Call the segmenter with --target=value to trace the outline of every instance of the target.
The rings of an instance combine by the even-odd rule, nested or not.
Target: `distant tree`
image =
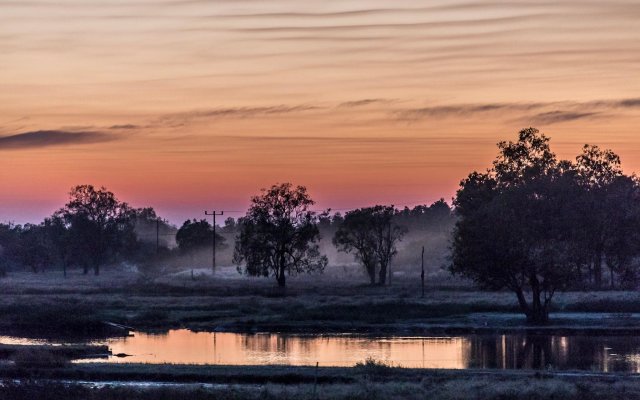
[[[399,225],[393,221],[397,211],[393,206],[384,206],[378,205],[373,207],[369,211],[372,217],[373,226],[372,227],[376,242],[375,248],[380,268],[379,271],[379,279],[378,283],[383,286],[386,282],[387,272],[392,259],[397,253],[396,245],[407,232],[407,228]]]
[[[90,266],[94,268],[94,273],[98,275],[102,265],[117,258],[135,236],[130,207],[125,203],[119,201],[114,194],[103,187],[97,189],[91,185],[80,185],[71,189],[69,201],[59,213],[64,219],[70,230],[70,241],[76,260],[83,265],[85,275]]]
[[[610,287],[615,288],[615,275],[619,276],[621,286],[628,289],[635,288],[640,279],[638,272],[639,267],[640,245],[640,185],[635,177],[618,176],[607,185],[605,202],[601,205],[606,209],[604,216],[606,218],[604,239],[602,249],[606,265],[610,272]]]
[[[585,254],[589,255],[588,270],[593,285],[599,289],[602,285],[602,271],[607,243],[610,238],[611,230],[617,231],[619,227],[614,221],[614,214],[619,211],[611,202],[610,196],[617,196],[610,191],[619,191],[621,181],[617,180],[623,176],[619,156],[610,150],[602,150],[597,146],[585,145],[581,154],[577,156],[575,166],[576,178],[584,190],[581,194],[581,216]],[[618,186],[615,190],[612,185],[616,182]]]
[[[372,215],[369,209],[357,209],[346,213],[344,219],[339,226],[333,238],[333,244],[341,251],[348,253],[354,253],[356,260],[362,264],[370,280],[370,284],[374,286],[376,279],[376,272],[378,264],[378,255],[376,250],[377,242],[374,232]]]
[[[67,268],[72,260],[72,253],[71,232],[63,216],[59,213],[55,213],[50,217],[45,219],[44,224],[44,228],[51,260],[58,263],[62,267],[64,276],[67,277]]]
[[[424,231],[434,233],[444,233],[449,234],[455,223],[455,217],[453,211],[443,198],[429,205],[418,205],[413,208],[406,207],[402,210],[398,212],[395,218],[398,224],[407,227],[411,232],[420,231]]]
[[[152,207],[144,207],[131,210],[131,216],[133,223],[136,240],[131,246],[132,255],[137,259],[142,255],[136,253],[147,253],[150,251],[154,253],[166,253],[172,243],[167,239],[173,234],[177,233],[176,227],[170,224],[167,220],[160,217]]]
[[[30,268],[34,273],[43,272],[50,261],[50,254],[47,245],[47,239],[45,230],[43,225],[27,224],[20,230],[18,246],[14,250],[14,254],[20,263]]]
[[[375,283],[376,268],[379,272],[378,283],[385,285],[389,263],[397,253],[396,244],[402,239],[408,228],[396,224],[394,219],[398,211],[392,206],[377,205],[373,207],[363,208],[347,212],[334,237],[333,242],[339,250],[349,253],[353,251],[357,260],[362,263],[370,279],[371,284]]]
[[[224,225],[221,230],[225,233],[235,233],[237,228],[237,224],[235,219],[233,217],[229,217],[224,220]]]
[[[550,304],[555,292],[567,287],[575,276],[576,264],[571,255],[575,253],[575,214],[571,203],[579,191],[570,163],[557,161],[548,144],[548,138],[533,128],[521,130],[517,142],[502,142],[498,145],[500,152],[491,169],[486,173],[473,172],[462,182],[454,203],[459,218],[454,231],[451,271],[472,279],[483,288],[490,289],[507,288],[515,293],[521,308],[531,323],[547,323]]]
[[[19,241],[20,232],[23,227],[9,223],[0,223],[0,276],[4,276],[10,268],[14,267],[16,263],[16,251]]]
[[[316,271],[322,272],[327,264],[327,257],[320,254],[318,243],[320,237],[317,225],[317,215],[308,208],[314,203],[304,186],[295,187],[289,183],[283,183],[262,190],[262,194],[251,199],[251,204],[246,216],[239,220],[240,231],[235,243],[234,260],[239,266],[244,263],[244,273],[253,276],[265,276],[274,275],[279,286],[284,287],[287,274],[308,273]]]
[[[181,252],[188,253],[195,250],[199,250],[203,248],[212,246],[213,236],[212,237],[213,232],[211,224],[206,219],[198,220],[186,220],[176,233],[176,241]],[[216,232],[216,247],[221,248],[225,247],[225,238],[220,235]]]

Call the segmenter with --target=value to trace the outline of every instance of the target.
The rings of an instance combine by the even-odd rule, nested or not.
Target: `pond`
[[[511,334],[501,335],[472,335],[429,337],[378,337],[347,335],[300,335],[267,333],[255,334],[196,332],[185,330],[172,330],[164,334],[152,334],[133,332],[132,336],[92,342],[96,344],[107,344],[114,354],[124,353],[131,356],[125,357],[112,356],[97,360],[79,360],[78,362],[98,361],[116,363],[166,363],[189,364],[258,365],[280,364],[293,365],[351,366],[368,358],[396,366],[434,369],[438,368],[457,369],[479,368],[486,369],[538,369],[577,370],[607,372],[640,372],[640,339],[632,336],[563,336]],[[0,336],[0,343],[26,344],[43,343],[40,341]]]

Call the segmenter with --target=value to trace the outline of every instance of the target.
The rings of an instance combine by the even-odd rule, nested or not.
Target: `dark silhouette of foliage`
[[[135,240],[135,236],[130,207],[125,203],[119,201],[114,194],[103,187],[97,189],[90,185],[78,185],[71,190],[69,201],[59,213],[64,219],[70,230],[70,244],[76,260],[84,267],[85,274],[90,266],[94,269],[94,274],[99,275],[101,265],[113,260],[124,250],[127,244]]]
[[[203,248],[212,246],[213,235],[213,230],[211,225],[206,219],[196,220],[186,220],[176,234],[176,241],[180,250],[185,253]],[[223,248],[225,245],[225,238],[220,235],[216,232],[216,248]]]
[[[392,259],[397,253],[396,245],[407,231],[407,228],[396,224],[394,220],[397,215],[397,210],[392,206],[377,206],[359,209],[347,212],[332,241],[341,251],[354,252],[356,258],[364,267],[370,279],[371,284],[375,283],[376,268],[379,272],[378,284],[385,285],[388,267]]]
[[[50,256],[46,233],[43,225],[25,224],[20,231],[18,244],[14,250],[14,255],[20,263],[28,267],[35,273],[44,271],[50,260]]]
[[[339,226],[333,238],[333,242],[339,251],[343,251],[349,253],[353,252],[357,261],[360,262],[365,269],[370,280],[371,286],[375,284],[378,259],[376,248],[377,242],[373,234],[372,217],[368,209],[358,209],[346,213],[343,221]]]
[[[502,142],[498,145],[500,152],[491,169],[485,173],[474,172],[462,182],[454,203],[459,218],[454,231],[451,272],[471,278],[483,288],[492,289],[507,288],[515,293],[521,308],[531,323],[543,323],[547,322],[550,303],[555,292],[565,288],[576,275],[576,262],[569,257],[575,252],[575,212],[571,201],[580,192],[573,173],[566,162],[558,163],[548,144],[548,138],[532,128],[520,131],[518,142]]]
[[[322,272],[327,264],[327,258],[320,254],[318,243],[319,238],[318,219],[315,213],[309,209],[314,203],[303,186],[294,186],[289,183],[275,184],[269,189],[263,189],[261,195],[252,198],[250,207],[245,217],[238,221],[240,232],[236,240],[234,255],[234,260],[239,266],[244,264],[244,273],[253,276],[265,276],[274,275],[279,286],[285,287],[287,273],[291,275],[299,273]]]

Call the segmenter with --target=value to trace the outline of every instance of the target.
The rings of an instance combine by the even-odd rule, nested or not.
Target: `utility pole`
[[[391,224],[390,222],[388,226],[387,239],[387,243],[389,247],[389,254],[391,254]],[[391,263],[390,261],[391,257],[389,257],[388,268],[389,273],[388,274],[388,285],[391,286],[392,282],[392,276]]]
[[[160,221],[160,217],[157,217],[156,222],[156,254],[159,254],[159,231]]]
[[[424,246],[422,246],[421,261],[421,278],[422,294],[422,298],[424,298],[425,291],[424,280],[425,276],[424,265]]]
[[[223,211],[218,212],[214,210],[210,212],[209,212],[205,210],[205,215],[208,216],[212,216],[213,218],[213,224],[212,228],[213,234],[213,239],[212,244],[213,242],[212,257],[212,274],[216,273],[215,272],[216,266],[216,234],[215,230],[216,226],[216,216],[222,216],[225,212]]]

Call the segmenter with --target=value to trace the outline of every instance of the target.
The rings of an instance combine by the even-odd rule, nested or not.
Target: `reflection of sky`
[[[43,130],[99,132],[107,136],[78,138],[78,143],[42,148],[34,144],[2,154],[0,173],[0,192],[0,220],[38,219],[62,204],[69,186],[85,182],[104,184],[135,205],[154,204],[177,223],[201,210],[205,201],[236,211],[259,188],[284,179],[306,184],[325,206],[336,208],[379,202],[407,203],[449,197],[469,169],[483,169],[491,162],[497,140],[512,138],[519,128],[535,125],[550,133],[561,156],[573,156],[585,140],[612,147],[621,153],[629,170],[640,168],[640,141],[635,134],[640,116],[638,102],[626,101],[640,94],[640,8],[635,1],[614,0],[605,2],[562,0],[552,2],[456,0],[347,1],[295,0],[242,1],[138,0],[125,1],[33,0],[0,2],[0,136]],[[211,194],[205,187],[221,189]]]
[[[288,336],[271,334],[244,335],[229,333],[196,333],[185,330],[174,330],[163,336],[141,334],[137,333],[135,337],[110,341],[109,345],[114,354],[121,353],[133,355],[124,359],[112,358],[114,362],[184,363],[203,364],[257,365],[272,364],[303,365],[313,365],[317,362],[322,366],[351,366],[368,358],[403,366],[435,368],[464,368],[468,344],[464,338],[391,338],[375,339],[347,336]]]
[[[108,345],[114,354],[124,353],[131,356],[123,358],[112,356],[107,362],[122,363],[140,362],[151,363],[249,365],[283,364],[294,365],[352,366],[369,358],[396,366],[423,368],[445,368],[449,369],[476,368],[518,369],[549,368],[560,370],[580,370],[610,372],[640,372],[640,340],[632,337],[539,336],[527,337],[520,335],[472,335],[465,337],[404,337],[378,338],[346,335],[338,336],[295,336],[276,334],[247,334],[196,332],[185,330],[171,330],[165,335],[157,335],[138,333],[130,337],[94,342]],[[51,343],[44,341],[0,336],[0,343],[25,345]],[[536,351],[539,351],[540,366],[535,365]]]

